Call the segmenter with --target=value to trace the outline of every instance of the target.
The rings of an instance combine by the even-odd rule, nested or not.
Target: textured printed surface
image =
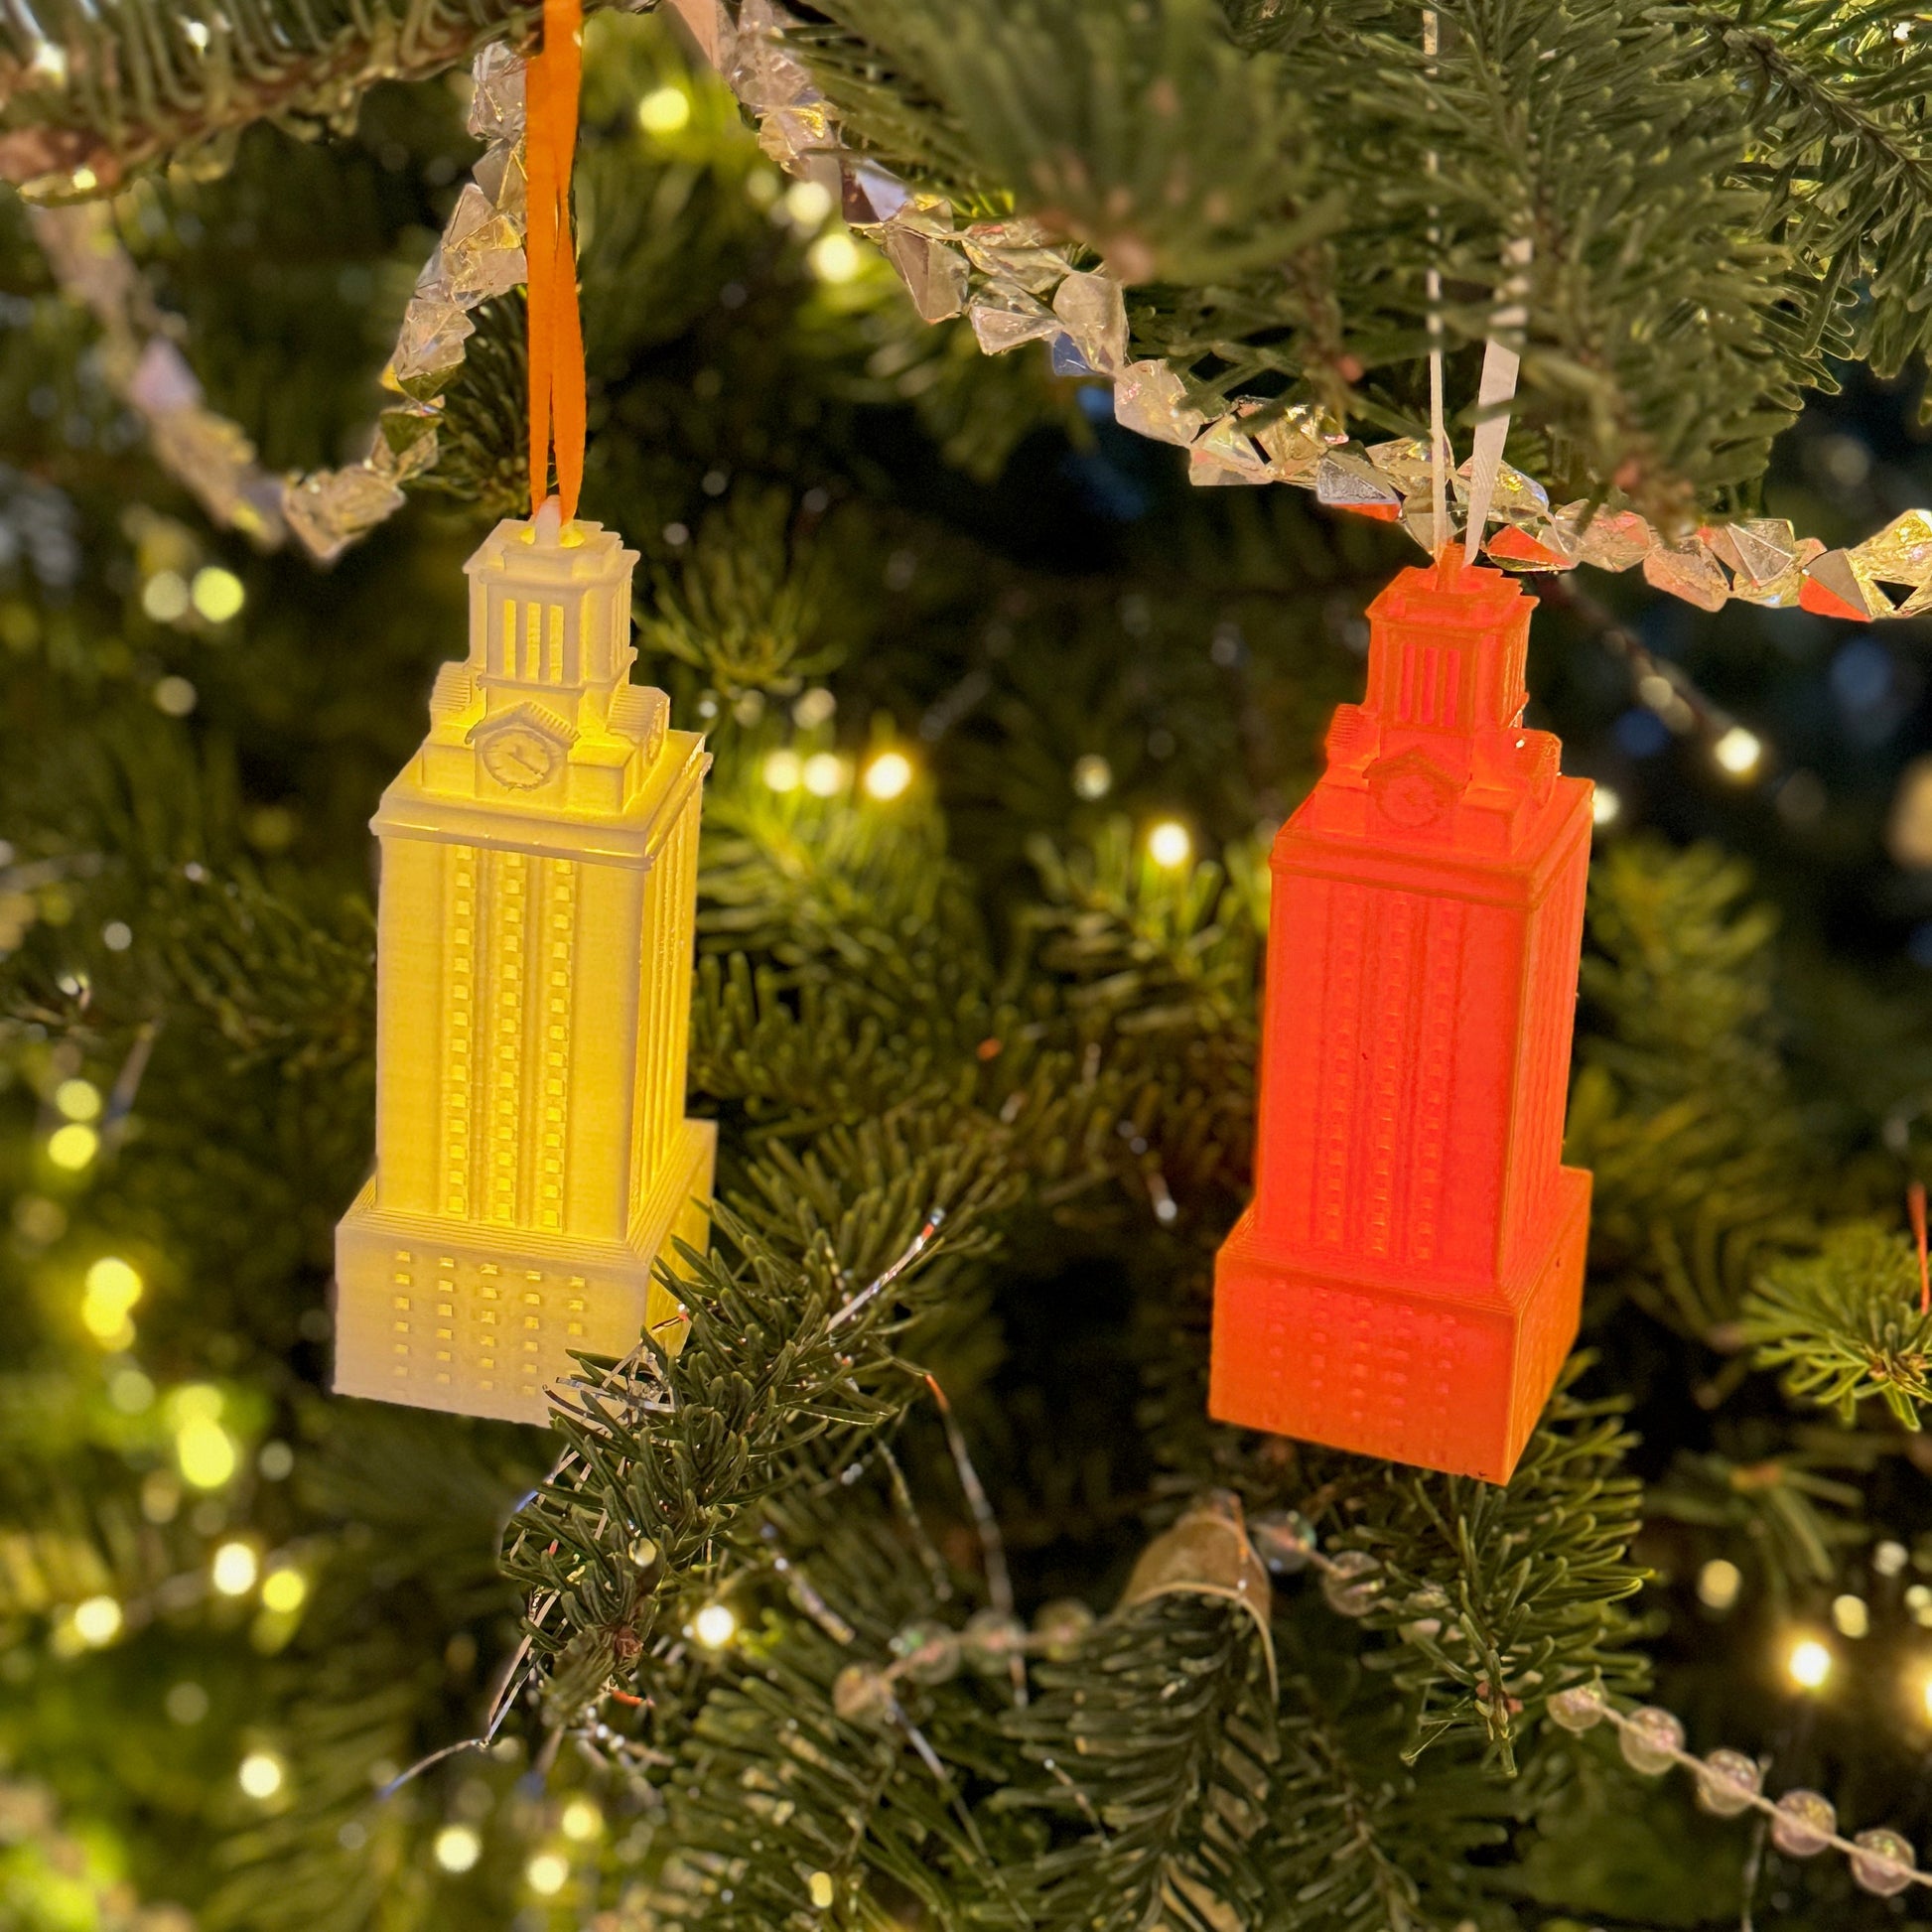
[[[1217,1270],[1210,1409],[1220,1419],[1408,1461],[1506,1480],[1577,1328],[1589,1177],[1559,1166],[1590,828],[1589,784],[1559,776],[1556,741],[1521,726],[1529,602],[1512,579],[1451,563],[1404,572],[1372,607],[1368,703],[1341,707],[1329,735],[1327,772],[1277,838],[1253,1204],[1224,1247]]]
[[[540,537],[532,524],[506,520],[471,559],[471,655],[440,674],[424,748],[386,793],[374,823],[383,851],[379,944],[376,1173],[338,1230],[338,1392],[536,1422],[546,1419],[544,1385],[571,1371],[570,1351],[626,1353],[646,1318],[674,1337],[675,1303],[650,1276],[670,1234],[703,1243],[715,1133],[683,1117],[696,887],[696,832],[706,756],[697,736],[668,730],[663,694],[628,684],[630,553],[593,523]]]

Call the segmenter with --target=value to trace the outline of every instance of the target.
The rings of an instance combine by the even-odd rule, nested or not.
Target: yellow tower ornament
[[[572,1370],[569,1350],[624,1355],[646,1323],[666,1342],[680,1334],[678,1304],[651,1275],[674,1235],[701,1248],[708,1232],[716,1128],[684,1116],[700,796],[709,759],[699,735],[669,730],[666,695],[628,682],[631,552],[595,522],[560,523],[554,498],[531,520],[504,519],[470,560],[470,656],[439,672],[422,749],[386,791],[372,825],[380,840],[376,1170],[337,1229],[337,1392],[535,1424],[547,1420],[546,1386]]]

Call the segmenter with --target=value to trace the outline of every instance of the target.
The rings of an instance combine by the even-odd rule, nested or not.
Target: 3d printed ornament
[[[569,1350],[624,1355],[646,1324],[665,1341],[679,1336],[679,1308],[651,1273],[671,1234],[704,1245],[716,1129],[683,1117],[701,785],[710,760],[697,735],[668,730],[665,694],[628,683],[632,553],[597,524],[561,521],[554,498],[532,521],[503,520],[471,560],[471,655],[439,673],[423,748],[385,793],[372,825],[380,838],[376,1171],[337,1230],[337,1392],[539,1424],[548,1418],[544,1386],[572,1370]]]
[[[1578,1328],[1591,1177],[1559,1165],[1591,825],[1589,782],[1560,776],[1558,741],[1521,725],[1530,602],[1512,577],[1464,563],[1458,546],[1436,565],[1404,571],[1372,606],[1367,702],[1339,707],[1327,737],[1327,771],[1276,840],[1256,1152],[1256,1196],[1217,1257],[1209,1410],[1218,1419],[1409,1463],[1507,1481]]]

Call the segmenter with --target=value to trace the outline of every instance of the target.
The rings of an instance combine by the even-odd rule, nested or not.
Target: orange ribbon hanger
[[[586,376],[570,210],[570,191],[578,122],[581,75],[581,0],[544,0],[542,47],[526,67],[527,288],[528,294],[529,462],[532,517],[547,498],[554,437],[556,483],[563,521],[574,518],[581,488],[586,435]]]

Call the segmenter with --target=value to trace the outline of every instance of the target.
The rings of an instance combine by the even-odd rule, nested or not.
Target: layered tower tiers
[[[337,1230],[337,1391],[538,1424],[547,1419],[546,1385],[571,1372],[570,1351],[626,1354],[646,1323],[666,1341],[679,1336],[679,1306],[652,1274],[675,1236],[701,1247],[707,1235],[716,1131],[684,1116],[701,786],[710,761],[698,735],[669,730],[666,695],[628,683],[632,553],[595,523],[535,524],[503,520],[470,560],[470,656],[439,673],[424,746],[385,793],[372,824],[380,840],[376,1170]]]
[[[1210,1405],[1216,1418],[1391,1459],[1507,1481],[1578,1328],[1591,1178],[1560,1162],[1591,823],[1590,784],[1560,775],[1558,741],[1521,725],[1530,599],[1501,572],[1461,566],[1454,550],[1441,564],[1404,571],[1372,606],[1367,700],[1339,708],[1327,736],[1327,770],[1275,842],[1256,1148],[1256,1196],[1217,1257]]]

